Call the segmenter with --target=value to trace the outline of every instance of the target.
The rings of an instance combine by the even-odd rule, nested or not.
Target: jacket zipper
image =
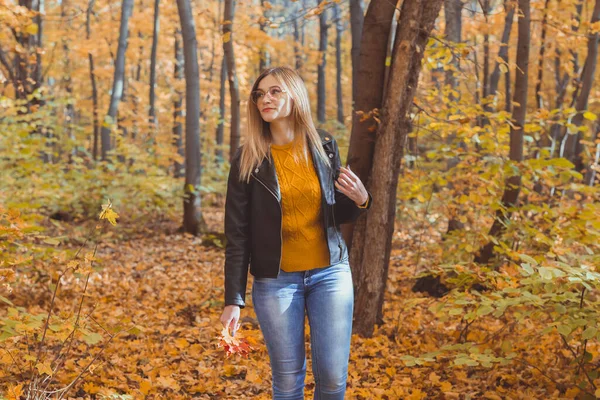
[[[281,204],[277,198],[276,194],[271,191],[272,190],[267,187],[267,185],[262,182],[256,175],[252,174],[252,175],[257,181],[263,185],[268,192],[272,194],[276,201],[280,209],[281,218],[280,221],[280,257],[277,276],[279,275],[281,265],[282,257],[282,246],[283,242],[282,231],[282,219],[283,215],[282,208]]]

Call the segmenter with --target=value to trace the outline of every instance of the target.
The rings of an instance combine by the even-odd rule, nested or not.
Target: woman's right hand
[[[235,334],[239,327],[240,311],[240,307],[237,305],[229,305],[224,307],[220,320],[224,327],[231,331],[231,336],[235,336]]]

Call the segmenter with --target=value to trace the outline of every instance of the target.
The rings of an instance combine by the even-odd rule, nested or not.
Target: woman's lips
[[[273,111],[275,109],[273,108],[267,108],[263,109],[263,112]]]

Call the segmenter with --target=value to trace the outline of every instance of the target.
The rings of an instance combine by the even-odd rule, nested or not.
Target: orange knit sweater
[[[323,267],[329,265],[329,252],[322,223],[321,204],[321,190],[319,180],[312,162],[310,152],[308,152],[308,164],[303,158],[298,146],[292,142],[284,145],[271,145],[271,150],[279,183],[281,194],[281,203],[283,215],[282,222],[282,250],[281,269],[287,272],[300,271]],[[294,161],[294,152],[298,152],[299,162]]]

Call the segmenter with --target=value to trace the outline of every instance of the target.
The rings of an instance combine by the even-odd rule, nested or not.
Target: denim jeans
[[[335,400],[344,399],[346,387],[351,335],[354,296],[352,278],[350,267],[347,259],[335,264],[322,268],[299,272],[286,272],[281,270],[278,278],[255,278],[252,288],[253,305],[265,340],[270,359],[272,378],[273,400],[304,400],[304,383],[306,371],[305,336],[305,316],[307,314],[310,328],[312,367],[315,380],[315,392],[314,399],[325,400]]]

